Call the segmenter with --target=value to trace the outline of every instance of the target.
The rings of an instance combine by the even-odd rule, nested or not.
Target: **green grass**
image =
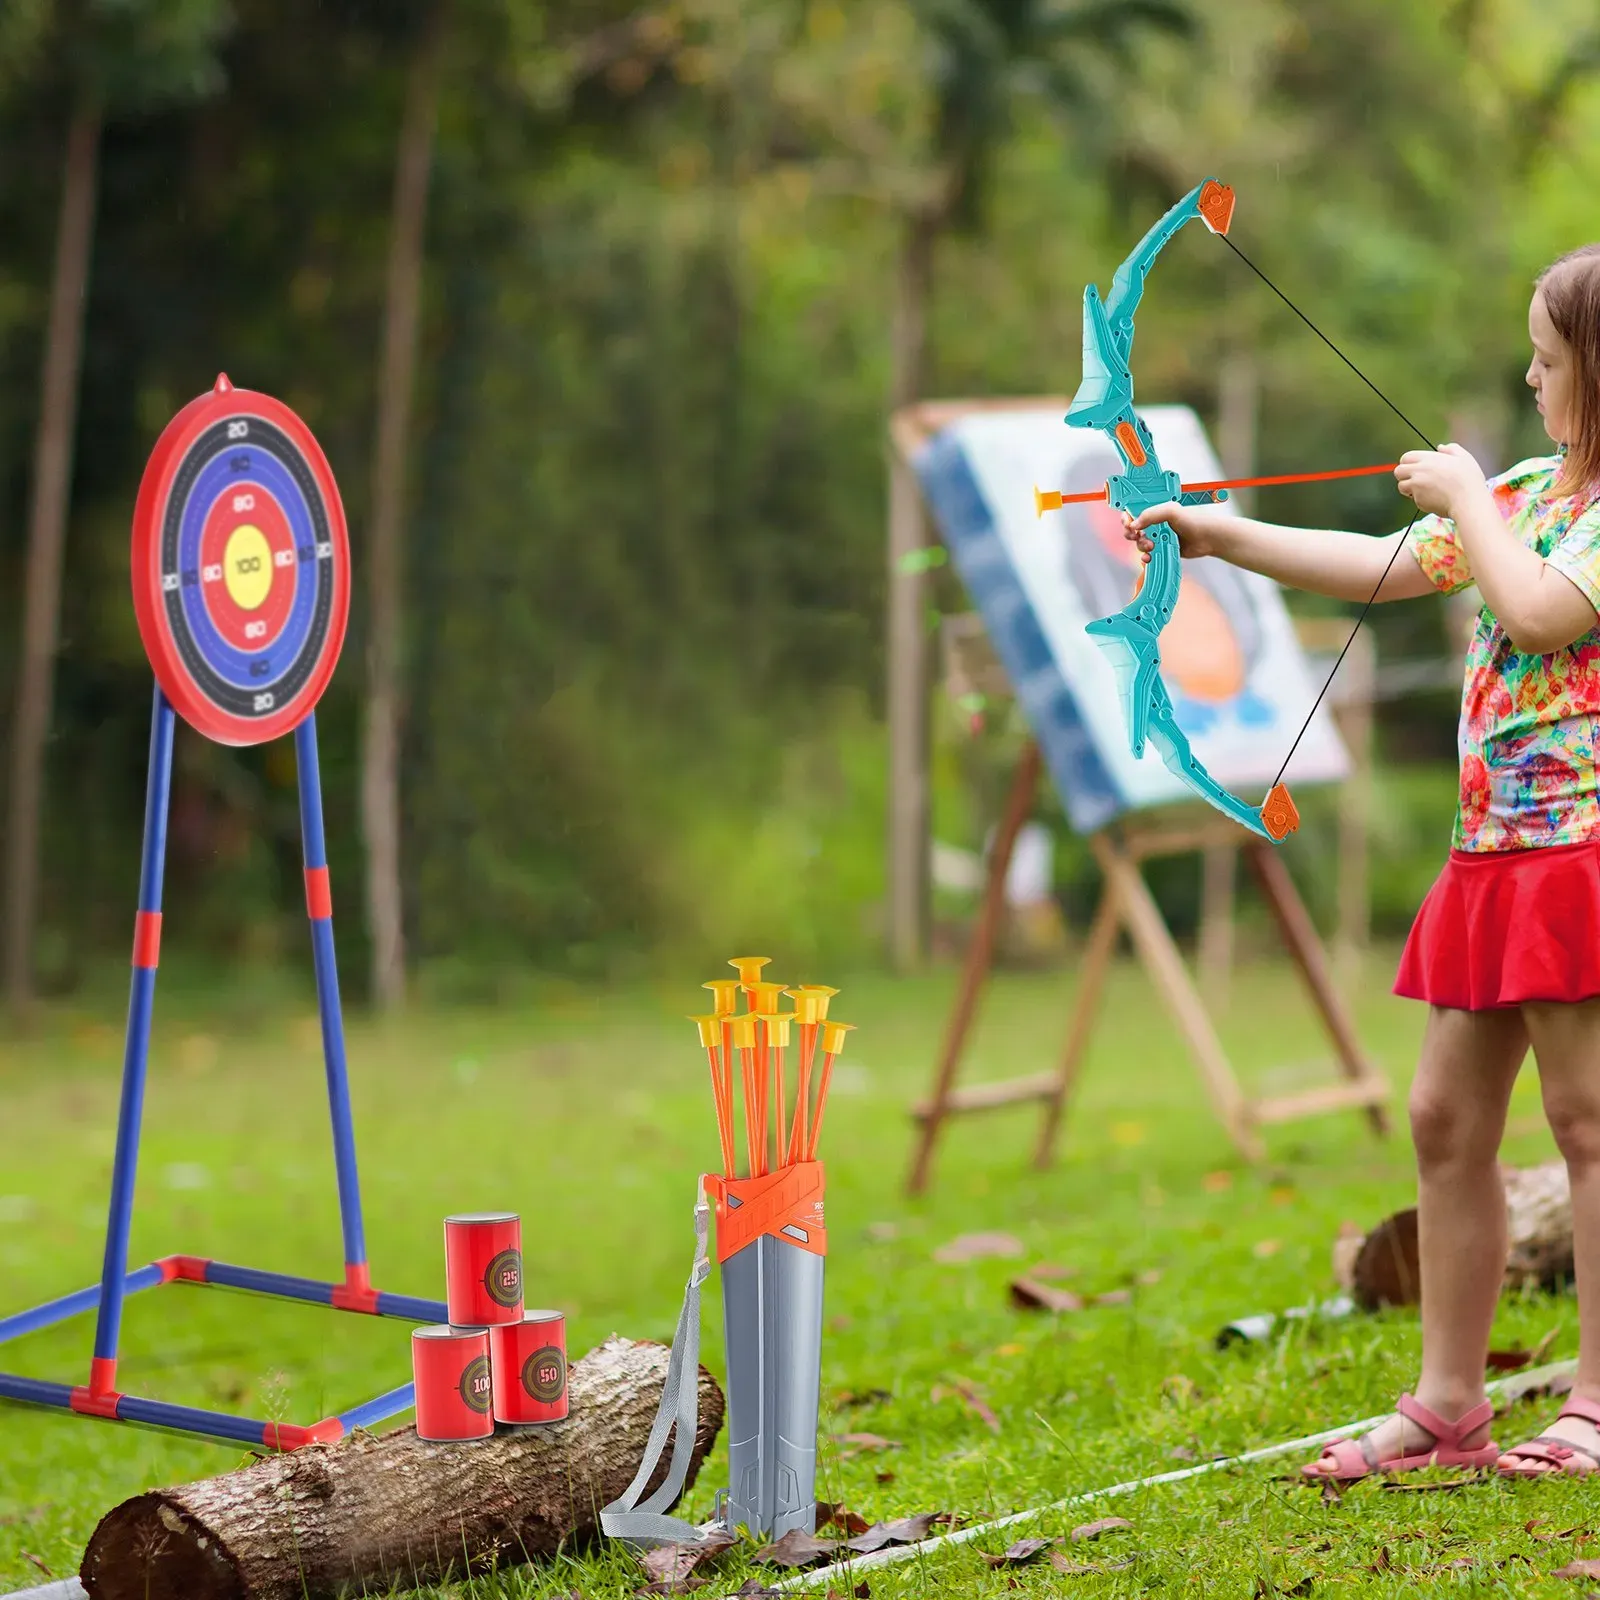
[[[926,1201],[903,1199],[911,1101],[925,1090],[955,983],[949,970],[907,982],[829,972],[836,1014],[859,1025],[839,1069],[824,1136],[830,1229],[822,1494],[873,1519],[926,1510],[984,1519],[1180,1464],[1183,1453],[1234,1452],[1377,1411],[1414,1378],[1417,1321],[1405,1313],[1300,1328],[1269,1346],[1218,1353],[1212,1336],[1233,1316],[1299,1304],[1332,1290],[1328,1246],[1344,1218],[1368,1223],[1413,1197],[1405,1131],[1380,1146],[1353,1115],[1271,1129],[1269,1166],[1254,1172],[1236,1162],[1147,980],[1127,965],[1118,969],[1054,1169],[1029,1170],[1033,1112],[1017,1109],[952,1125]],[[695,1173],[716,1160],[706,1067],[682,1014],[700,1008],[702,971],[685,971],[679,984],[607,995],[565,989],[492,1011],[430,1009],[390,1027],[352,1016],[348,1034],[371,1259],[382,1288],[442,1295],[441,1216],[453,1210],[514,1206],[523,1215],[528,1299],[565,1308],[574,1357],[609,1333],[670,1338],[687,1263]],[[1044,1565],[995,1571],[969,1545],[874,1574],[874,1596],[1078,1592],[1089,1595],[1581,1593],[1547,1574],[1596,1545],[1534,1537],[1584,1522],[1593,1496],[1575,1486],[1475,1484],[1455,1494],[1395,1494],[1362,1484],[1334,1506],[1283,1478],[1292,1459],[1133,1495],[1019,1531],[1057,1535],[1099,1513],[1129,1517],[1134,1528],[1070,1550],[1072,1560],[1131,1567],[1066,1578]],[[308,990],[293,985],[183,994],[176,971],[159,1001],[131,1259],[182,1251],[316,1276],[338,1276],[339,1239],[314,1011]],[[37,1035],[0,1044],[0,1313],[88,1284],[98,1275],[122,1043],[119,996],[50,1015]],[[305,1421],[406,1379],[406,1327],[176,1286],[129,1302],[121,1377],[129,1389],[191,1403]],[[16,1586],[73,1571],[98,1517],[124,1496],[235,1466],[241,1452],[16,1407],[0,1409],[0,1578]],[[1290,1090],[1330,1072],[1325,1047],[1286,967],[1242,968],[1220,1031],[1251,1087]],[[1039,1071],[1060,1049],[1071,974],[1007,975],[990,988],[966,1076]],[[458,1586],[458,1596],[625,1595],[644,1580],[626,1554],[607,1553]],[[1361,1033],[1404,1098],[1423,1017],[1387,994],[1387,957],[1377,957],[1357,1007]],[[1047,1261],[1076,1268],[1078,1293],[1131,1290],[1125,1301],[1055,1317],[1012,1310],[1005,1285],[1020,1268]],[[6,1348],[7,1370],[78,1382],[93,1334],[90,1318]],[[1576,1314],[1570,1297],[1504,1303],[1496,1342],[1529,1345],[1554,1328],[1553,1357],[1575,1352]],[[941,1266],[932,1253],[955,1234],[992,1228],[1017,1234],[1026,1257]],[[1515,1094],[1508,1160],[1549,1156],[1531,1069]],[[896,1440],[897,1451],[844,1457],[830,1439],[853,1428]],[[935,1389],[971,1383],[998,1415],[1000,1433]],[[704,1517],[726,1467],[719,1447],[686,1506]],[[706,1299],[706,1360],[721,1370],[720,1304]],[[1503,1439],[1534,1432],[1542,1411],[1525,1406],[1499,1426]],[[893,1399],[837,1413],[831,1397],[874,1389]],[[707,1593],[731,1592],[747,1573],[737,1557]]]

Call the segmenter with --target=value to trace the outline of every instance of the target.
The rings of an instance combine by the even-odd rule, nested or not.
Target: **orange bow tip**
[[[725,1020],[731,1021],[731,1039],[734,1046],[740,1049],[753,1049],[756,1044],[756,1033],[758,1018],[756,1013],[747,1011]]]
[[[1298,810],[1286,785],[1278,782],[1269,792],[1261,807],[1261,820],[1267,832],[1274,841],[1279,841],[1298,829],[1300,819]]]
[[[1197,202],[1197,209],[1206,226],[1215,234],[1226,235],[1230,226],[1235,200],[1235,192],[1231,187],[1209,178],[1204,184]]]

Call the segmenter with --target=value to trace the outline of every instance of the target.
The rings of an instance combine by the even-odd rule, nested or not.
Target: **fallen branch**
[[[90,1600],[324,1600],[346,1589],[359,1593],[422,1585],[531,1560],[598,1537],[598,1511],[626,1489],[638,1467],[662,1391],[669,1353],[666,1347],[612,1338],[569,1368],[570,1416],[563,1422],[463,1445],[426,1443],[409,1427],[378,1437],[360,1431],[332,1446],[312,1446],[194,1484],[142,1494],[107,1513],[90,1539],[80,1574]],[[699,1375],[699,1427],[688,1481],[691,1485],[724,1419],[719,1385],[702,1366]],[[669,1450],[652,1482],[665,1476]]]

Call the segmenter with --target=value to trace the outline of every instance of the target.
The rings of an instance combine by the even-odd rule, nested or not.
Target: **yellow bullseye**
[[[233,530],[227,541],[223,563],[225,584],[230,598],[239,609],[249,611],[256,609],[266,600],[272,586],[272,552],[265,535],[254,524],[242,524]]]

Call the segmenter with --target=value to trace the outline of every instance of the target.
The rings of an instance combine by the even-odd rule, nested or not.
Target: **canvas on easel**
[[[1102,486],[1121,464],[1109,443],[1061,425],[1065,401],[915,406],[894,418],[893,443],[916,477],[927,509],[978,612],[1031,731],[989,859],[989,884],[932,1095],[915,1113],[921,1127],[909,1186],[923,1188],[940,1126],[948,1115],[1037,1099],[1046,1107],[1037,1160],[1046,1162],[1092,1026],[1099,988],[1121,932],[1127,932],[1183,1033],[1219,1118],[1241,1154],[1260,1158],[1259,1125],[1335,1109],[1362,1108],[1381,1132],[1388,1086],[1363,1053],[1332,983],[1314,929],[1274,848],[1214,811],[1195,815],[1191,793],[1152,750],[1131,756],[1115,670],[1083,628],[1123,605],[1137,578],[1138,554],[1124,537],[1120,513],[1104,503],[1074,503],[1043,519],[1036,512],[1034,488],[1079,494]],[[1272,581],[1206,557],[1185,562],[1185,580],[1172,622],[1161,634],[1163,676],[1184,732],[1212,775],[1231,789],[1260,786],[1284,775],[1297,790],[1340,782],[1350,762],[1330,714],[1312,709],[1318,694],[1281,593]],[[1252,1101],[1238,1085],[1198,992],[1138,870],[1139,861],[1206,848],[1221,842],[1242,848],[1335,1047],[1346,1082],[1271,1101]],[[1087,837],[1105,876],[1105,892],[1089,938],[1067,1048],[1055,1071],[1005,1083],[956,1088],[959,1058],[990,961],[1011,846],[1047,771],[1074,830]],[[1187,481],[1216,481],[1224,474],[1192,410],[1158,405],[1140,410],[1163,460]],[[1285,772],[1279,770],[1301,724],[1307,724]]]

